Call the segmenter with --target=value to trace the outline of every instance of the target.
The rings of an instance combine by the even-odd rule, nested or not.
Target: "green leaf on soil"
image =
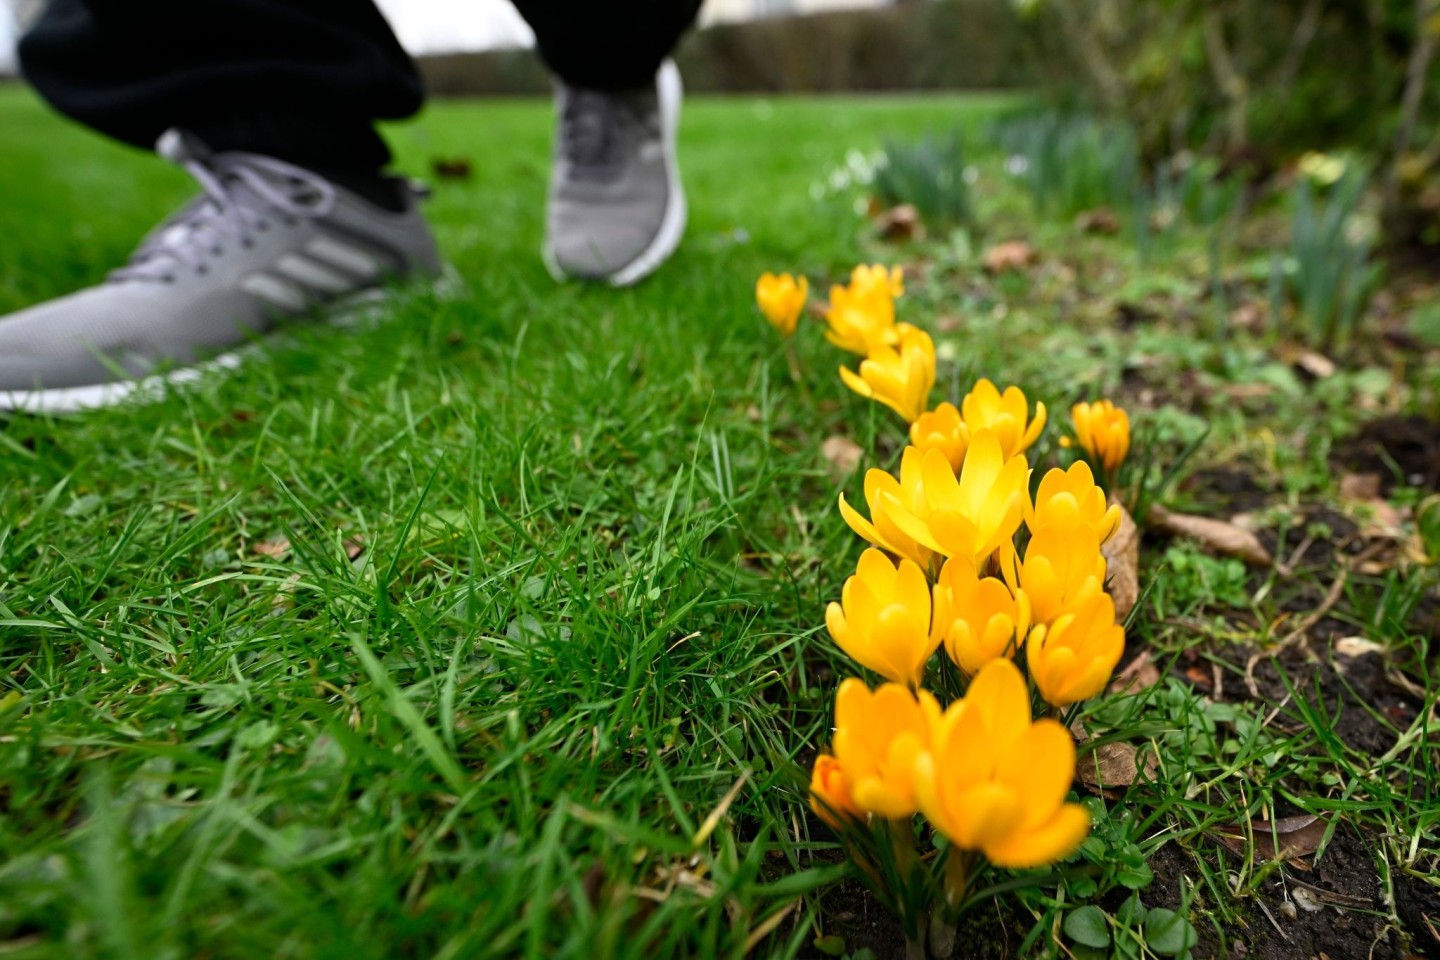
[[[1111,942],[1108,919],[1103,910],[1093,905],[1087,905],[1071,911],[1067,914],[1063,924],[1063,930],[1070,939],[1082,945],[1098,948],[1108,947]]]
[[[1173,956],[1182,953],[1197,943],[1198,936],[1194,928],[1184,916],[1172,910],[1157,907],[1150,910],[1145,920],[1144,933],[1147,946],[1156,953]]]

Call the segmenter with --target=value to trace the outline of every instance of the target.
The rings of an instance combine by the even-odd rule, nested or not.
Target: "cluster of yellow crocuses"
[[[896,299],[905,292],[900,269],[861,266],[845,286],[833,286],[825,315],[829,342],[863,357],[856,371],[840,368],[847,387],[892,409],[910,425],[897,474],[873,468],[864,476],[864,512],[840,497],[839,508],[847,524],[870,545],[825,617],[830,636],[850,658],[887,681],[873,691],[862,679],[845,679],[837,693],[832,753],[819,755],[812,772],[812,807],[839,831],[911,819],[918,811],[949,843],[950,857],[984,857],[1000,867],[1022,868],[1050,863],[1075,851],[1089,829],[1084,807],[1064,802],[1074,775],[1077,750],[1068,730],[1052,716],[1032,721],[1032,688],[1054,714],[1103,691],[1124,649],[1124,632],[1108,592],[1102,544],[1117,532],[1122,508],[1111,503],[1085,459],[1046,472],[1032,494],[1030,451],[1047,424],[1045,405],[1031,407],[1022,389],[981,380],[959,402],[929,406],[936,375],[935,347],[928,333],[896,319]],[[1129,448],[1129,419],[1108,401],[1073,407],[1075,442],[1112,481]],[[807,281],[766,274],[756,289],[765,316],[785,335],[793,333],[808,293]],[[940,649],[964,679],[963,693],[945,707],[925,686],[927,666]],[[947,903],[959,894],[946,880]]]

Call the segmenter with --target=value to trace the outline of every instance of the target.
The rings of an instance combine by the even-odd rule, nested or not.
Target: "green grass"
[[[1091,804],[1102,820],[1080,860],[974,917],[977,955],[1052,956],[1051,933],[1079,903],[1100,907],[1122,957],[1149,956],[1126,898],[1188,913],[1211,957],[1240,940],[1264,957],[1276,884],[1290,869],[1217,847],[1216,830],[1250,819],[1315,811],[1337,823],[1322,852],[1392,892],[1361,916],[1422,942],[1392,897],[1407,882],[1438,887],[1434,640],[1411,622],[1435,598],[1435,575],[1406,562],[1352,573],[1314,654],[1332,673],[1293,660],[1257,702],[1244,693],[1246,664],[1318,605],[1344,559],[1321,507],[1363,517],[1338,497],[1336,442],[1375,413],[1440,413],[1440,366],[1360,354],[1312,385],[1260,334],[1228,332],[1212,294],[1218,269],[1241,300],[1263,299],[1269,250],[1188,227],[1157,241],[1079,235],[1070,220],[1039,220],[992,145],[968,143],[986,240],[1029,239],[1043,256],[1031,272],[988,278],[964,238],[882,247],[855,214],[853,192],[815,190],[850,152],[984,122],[1008,104],[997,97],[699,100],[688,104],[681,146],[693,217],[683,250],[655,278],[628,292],[553,283],[538,262],[551,118],[543,102],[444,103],[391,132],[400,169],[424,177],[431,156],[470,156],[474,179],[438,185],[428,213],[466,288],[452,298],[410,293],[373,326],[293,328],[243,370],[156,403],[73,418],[0,420],[0,954],[34,958],[625,956],[813,956],[819,943],[899,947],[842,877],[833,836],[804,813],[804,769],[825,738],[836,679],[850,670],[820,625],[861,547],[833,508],[839,487],[858,495],[858,474],[837,483],[819,451],[826,436],[844,434],[890,468],[901,429],[888,413],[845,392],[833,372],[841,358],[809,327],[797,339],[802,386],[751,301],[754,278],[765,269],[808,273],[820,294],[860,259],[907,263],[902,317],[937,332],[941,395],[955,400],[979,374],[1023,385],[1061,420],[1071,401],[1112,392],[1137,414],[1142,454],[1162,465],[1208,429],[1202,452],[1184,468],[1238,469],[1271,493],[1251,513],[1289,559],[1306,539],[1318,545],[1293,571],[1257,573],[1183,543],[1146,540],[1144,573],[1157,581],[1131,628],[1131,652],[1148,648],[1169,676],[1139,695],[1101,698],[1083,718],[1100,742],[1127,741],[1157,754],[1159,780]],[[0,313],[97,280],[193,187],[181,173],[59,122],[17,87],[0,89]],[[1429,690],[1412,719],[1342,692],[1351,681],[1328,643],[1339,628],[1381,642],[1392,666]],[[1226,501],[1202,482],[1170,490],[1171,507],[1225,513]],[[1336,733],[1361,713],[1380,743],[1371,751]],[[1213,702],[1191,678],[1214,670],[1230,694]],[[1427,492],[1402,485],[1391,499],[1404,508]],[[1137,307],[1153,320],[1116,323]]]
[[[544,102],[441,104],[391,134],[402,170],[424,175],[431,154],[471,155],[474,181],[440,185],[428,211],[469,291],[450,301],[413,297],[372,329],[305,329],[240,373],[155,405],[64,420],[14,419],[0,428],[0,683],[13,697],[0,712],[0,947],[23,957],[284,957],[737,955],[754,927],[813,883],[777,880],[809,864],[790,763],[822,730],[830,689],[813,672],[831,656],[812,634],[853,544],[833,514],[833,488],[811,443],[816,418],[783,383],[785,362],[752,307],[752,278],[775,265],[838,274],[858,256],[849,210],[815,207],[807,191],[818,170],[847,148],[985,111],[989,100],[693,102],[681,140],[694,217],[684,249],[651,283],[623,292],[553,284],[538,261],[551,119]],[[192,192],[184,175],[65,124],[15,88],[1,90],[0,311],[101,279],[157,219]],[[748,776],[724,823],[705,843],[690,838],[729,790]],[[256,554],[254,544],[285,536],[295,547],[284,559]],[[674,883],[698,849],[703,880]],[[624,892],[642,886],[668,892],[659,904]],[[806,940],[804,925],[775,935],[781,945]],[[365,550],[351,562],[343,542],[356,536]],[[833,409],[842,387],[816,384]]]

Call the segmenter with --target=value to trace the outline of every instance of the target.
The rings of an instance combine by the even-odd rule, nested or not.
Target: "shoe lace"
[[[560,145],[564,157],[573,166],[572,175],[582,179],[605,179],[623,164],[627,124],[633,120],[634,109],[623,95],[606,92],[568,88],[562,102]]]
[[[193,136],[172,129],[161,136],[156,150],[162,157],[184,168],[200,185],[204,194],[183,208],[138,248],[128,265],[110,273],[111,281],[138,280],[173,282],[177,268],[191,268],[202,274],[208,271],[206,257],[220,254],[229,240],[250,247],[254,232],[268,230],[271,217],[287,222],[323,218],[332,211],[336,198],[335,187],[317,174],[274,158],[240,152],[213,154]]]

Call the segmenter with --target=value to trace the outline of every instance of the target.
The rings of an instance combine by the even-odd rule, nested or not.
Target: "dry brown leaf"
[[[1231,312],[1228,319],[1229,326],[1233,329],[1242,330],[1257,330],[1263,327],[1268,316],[1268,309],[1253,303],[1244,303]]]
[[[1303,370],[1318,379],[1326,379],[1334,375],[1337,369],[1336,364],[1327,357],[1314,351],[1304,350],[1295,358],[1295,364]]]
[[[469,180],[472,176],[472,164],[469,158],[462,156],[438,157],[432,158],[431,163],[432,170],[437,179]]]
[[[1107,207],[1100,207],[1091,210],[1083,211],[1075,217],[1075,228],[1084,233],[1107,235],[1114,235],[1120,231],[1120,222],[1114,211]]]
[[[1234,400],[1257,399],[1265,398],[1274,394],[1275,388],[1269,384],[1257,383],[1243,383],[1224,386],[1221,392],[1226,396]]]
[[[1257,863],[1279,859],[1292,860],[1314,854],[1323,839],[1328,823],[1317,815],[1300,815],[1278,819],[1273,823],[1257,820],[1250,823],[1248,829],[1241,825],[1231,825],[1218,828],[1214,835],[1216,840],[1233,853],[1243,856],[1250,841],[1253,837],[1253,858]]]
[[[823,441],[821,451],[829,466],[828,472],[833,479],[839,481],[848,478],[855,470],[864,455],[863,449],[846,437],[834,434]]]
[[[1117,532],[1101,548],[1107,564],[1107,585],[1115,604],[1117,618],[1122,621],[1133,609],[1139,598],[1138,570],[1140,538],[1137,526],[1126,508],[1120,505],[1121,517]]]
[[[253,554],[276,560],[284,560],[291,553],[291,542],[283,536],[252,544],[250,549]]]
[[[874,224],[882,239],[893,242],[903,242],[924,240],[925,230],[917,209],[912,204],[903,204],[880,213],[874,220]]]
[[[1381,492],[1381,476],[1377,473],[1347,473],[1341,476],[1339,484],[1339,493],[1342,500],[1357,501],[1370,501],[1379,497]]]
[[[1217,553],[1238,558],[1252,565],[1266,567],[1273,565],[1273,557],[1254,534],[1232,523],[1212,518],[1176,513],[1157,505],[1150,507],[1149,521],[1157,529],[1175,536],[1184,536],[1195,540]]]
[[[952,333],[961,329],[964,325],[964,320],[960,316],[953,314],[944,314],[937,318],[934,324],[935,331],[942,334]]]
[[[1008,271],[1019,271],[1033,264],[1037,258],[1035,250],[1025,241],[1009,241],[998,244],[986,251],[983,257],[983,266],[987,273],[996,274]]]
[[[1115,674],[1108,688],[1108,692],[1122,694],[1139,692],[1156,684],[1162,678],[1158,668],[1154,665],[1150,651],[1144,651],[1131,660],[1122,670]]]
[[[1100,745],[1090,754],[1079,758],[1076,768],[1078,781],[1094,790],[1105,790],[1132,786],[1138,779],[1153,780],[1158,770],[1158,762],[1153,751],[1147,751],[1142,761],[1143,767],[1137,763],[1137,748],[1130,743],[1117,742]]]
[[[1333,647],[1336,653],[1350,657],[1358,657],[1370,653],[1383,653],[1385,649],[1382,645],[1361,636],[1348,636],[1335,641]]]

